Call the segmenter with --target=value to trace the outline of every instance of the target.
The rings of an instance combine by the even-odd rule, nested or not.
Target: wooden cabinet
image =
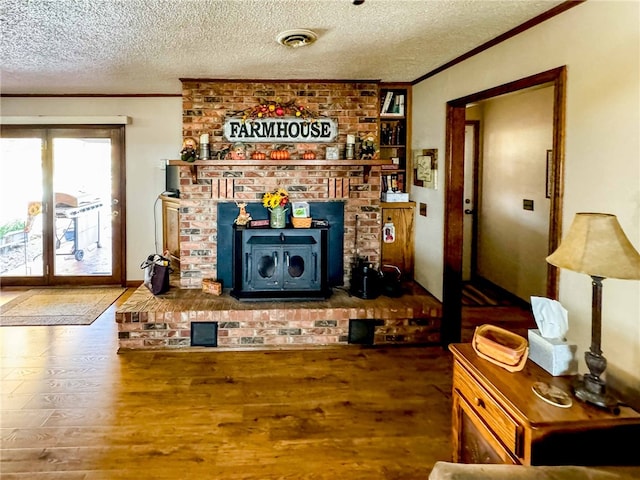
[[[163,252],[168,251],[171,258],[176,263],[180,263],[180,236],[179,215],[180,199],[161,195],[162,211]]]
[[[617,415],[573,398],[573,405],[569,408],[560,408],[547,403],[535,395],[531,388],[534,382],[545,382],[570,392],[571,377],[553,377],[529,359],[522,371],[512,373],[477,356],[470,344],[456,344],[449,347],[454,359],[453,372],[453,409],[452,413],[453,461],[463,463],[493,463],[535,465],[640,465],[640,458],[637,454],[637,446],[628,440],[640,436],[640,413],[622,405]]]
[[[383,202],[381,205],[383,232],[381,243],[381,265],[392,265],[396,266],[400,269],[405,280],[413,280],[414,266],[414,218],[415,202]],[[388,244],[385,240],[384,224],[389,223],[393,223],[395,231],[395,240]]]
[[[383,185],[393,178],[397,185],[397,190],[401,192],[408,192],[411,169],[411,154],[410,150],[411,140],[410,110],[411,100],[411,88],[409,84],[400,83],[394,84],[386,83],[380,85],[380,119],[379,154],[381,160],[390,160],[392,165],[382,165]]]

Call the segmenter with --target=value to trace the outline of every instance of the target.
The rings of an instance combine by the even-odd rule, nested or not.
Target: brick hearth
[[[116,312],[120,349],[190,348],[191,322],[218,322],[218,348],[237,349],[266,349],[298,346],[347,345],[350,320],[377,321],[374,333],[374,344],[437,344],[440,340],[441,303],[418,285],[413,284],[408,287],[409,292],[398,299],[381,296],[376,299],[363,300],[352,296],[342,289],[335,289],[333,295],[326,301],[266,302],[242,302],[233,298],[226,292],[220,296],[214,296],[195,289],[171,289],[167,294],[155,297],[142,285]]]

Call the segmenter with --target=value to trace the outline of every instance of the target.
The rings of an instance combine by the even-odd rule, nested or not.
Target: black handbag
[[[150,290],[153,295],[158,295],[167,292],[170,287],[170,274],[172,270],[170,266],[170,261],[168,258],[158,254],[150,254],[147,258],[139,267],[144,270],[144,285]]]

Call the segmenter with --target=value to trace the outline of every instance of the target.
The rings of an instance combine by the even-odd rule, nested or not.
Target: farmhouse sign
[[[311,143],[334,142],[338,134],[337,122],[333,119],[325,118],[311,120],[291,117],[293,118],[259,118],[250,120],[239,118],[226,118],[223,128],[223,134],[227,141],[232,142],[299,143]]]

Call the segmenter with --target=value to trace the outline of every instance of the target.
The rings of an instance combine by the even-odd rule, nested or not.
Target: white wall
[[[143,274],[139,265],[149,254],[156,251],[154,235],[154,204],[159,194],[165,190],[165,172],[159,168],[160,159],[177,158],[181,148],[182,138],[182,97],[125,97],[103,98],[2,98],[0,103],[2,116],[30,116],[35,115],[58,116],[104,116],[123,115],[131,117],[131,123],[126,126],[125,138],[126,150],[126,183],[127,221],[126,264],[128,281],[142,280]],[[156,219],[159,227],[161,221],[161,212],[159,204],[156,209]],[[161,235],[158,239],[160,250],[162,240]]]
[[[546,198],[546,152],[553,146],[553,106],[554,88],[548,87],[509,95],[483,102],[482,132],[483,138],[481,203],[475,207],[478,211],[478,274],[526,301],[533,295],[543,297],[546,293],[548,242],[550,199]],[[532,200],[534,204],[533,210],[524,210],[523,199]]]
[[[413,90],[413,149],[438,148],[440,155],[439,176],[443,179],[445,143],[445,106],[447,101],[563,65],[568,68],[566,116],[565,186],[563,223],[566,231],[576,212],[589,211],[615,213],[635,248],[640,249],[640,77],[640,41],[639,26],[640,6],[639,2],[591,0],[416,85]],[[608,279],[604,283],[602,348],[609,362],[608,374],[615,382],[640,391],[640,282]],[[416,216],[416,238],[425,239],[416,246],[416,279],[437,297],[442,298],[443,213],[444,189],[441,184],[437,191],[413,187],[411,199],[429,203],[429,218]],[[590,343],[591,290],[589,276],[562,270],[560,276],[560,301],[568,309],[570,325],[569,340],[578,343],[578,352],[587,350]],[[586,369],[581,358],[581,369]]]

